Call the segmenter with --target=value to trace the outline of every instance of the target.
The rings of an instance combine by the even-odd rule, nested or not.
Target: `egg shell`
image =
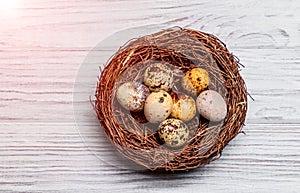
[[[173,101],[173,105],[171,115],[173,117],[181,120],[186,122],[190,120],[195,116],[196,112],[196,104],[193,98],[183,93],[179,92],[175,93],[172,93],[171,96]]]
[[[167,146],[172,147],[174,148],[183,146],[187,141],[188,140],[189,132],[187,125],[182,121],[178,119],[170,118],[171,119],[167,119],[160,124],[159,126],[158,133],[160,138]]]
[[[149,89],[144,85],[138,82],[126,82],[119,87],[117,91],[117,99],[121,106],[130,111],[137,112],[141,111],[143,110],[146,99],[150,93]]]
[[[171,113],[173,104],[171,96],[165,91],[162,90],[158,92],[152,92],[147,98],[145,103],[144,112],[146,119],[151,123],[155,123],[160,122],[166,119]]]
[[[188,71],[185,75],[182,80],[182,86],[184,90],[193,95],[197,95],[202,91],[207,88],[210,82],[209,74],[208,73],[205,69],[199,68],[193,68],[192,70]]]
[[[149,90],[152,91],[157,92],[160,90],[170,91],[173,85],[173,74],[170,68],[164,64],[159,62],[155,62],[148,66],[144,74],[144,84],[149,87]]]
[[[223,120],[226,116],[227,112],[227,106],[225,101],[221,95],[217,92],[212,90],[206,90],[208,91],[203,91],[197,98],[196,102],[197,104],[197,108],[201,116],[211,121],[216,122]]]

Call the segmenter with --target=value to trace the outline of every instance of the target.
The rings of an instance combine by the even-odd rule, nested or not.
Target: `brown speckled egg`
[[[175,148],[183,145],[187,142],[189,134],[189,131],[187,125],[182,121],[178,119],[175,119],[171,118],[162,122],[159,126],[158,134],[161,139],[167,146]]]
[[[126,82],[119,87],[116,94],[118,102],[122,105],[121,106],[130,111],[136,112],[141,111],[143,110],[146,99],[150,93],[149,89],[144,85],[138,82]]]
[[[189,93],[193,95],[197,95],[202,91],[207,88],[210,82],[210,80],[209,75],[207,71],[201,68],[193,68],[192,70],[188,71],[185,75],[182,80],[182,87]]]
[[[202,92],[197,98],[196,104],[197,102],[197,108],[201,116],[211,121],[216,122],[223,120],[226,116],[227,112],[227,108],[226,103],[222,96],[217,92],[212,90],[209,90]]]
[[[186,122],[190,120],[195,116],[196,112],[196,104],[193,98],[183,93],[177,92],[179,93],[173,93],[171,94],[173,102],[173,105],[171,115],[173,117],[181,120]]]
[[[165,91],[162,90],[158,92],[152,92],[147,98],[145,103],[144,112],[146,119],[151,123],[155,123],[160,122],[166,119],[171,113],[172,108],[173,104],[171,96]]]
[[[144,78],[144,84],[149,87],[150,92],[151,91],[158,92],[159,90],[163,90],[168,91],[172,88],[173,84],[173,74],[170,68],[164,64],[159,62],[156,62],[147,67],[146,71],[145,69]]]

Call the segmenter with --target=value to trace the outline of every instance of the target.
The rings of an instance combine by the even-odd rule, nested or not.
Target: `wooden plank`
[[[113,51],[104,51],[108,54],[102,60],[97,57],[88,60],[81,66],[76,79],[77,68],[84,59],[86,51],[54,51],[46,54],[42,51],[30,51],[35,58],[28,62],[21,64],[22,59],[15,60],[11,60],[12,54],[4,58],[6,50],[0,54],[3,57],[2,62],[9,65],[1,66],[0,111],[0,119],[4,121],[25,122],[29,121],[48,122],[73,122],[73,109],[72,105],[74,105],[76,118],[87,123],[92,122],[94,115],[91,105],[89,101],[89,96],[94,94],[98,74],[99,74],[98,66],[104,63]],[[300,112],[298,107],[300,106],[299,70],[300,58],[300,49],[263,49],[235,49],[235,53],[246,67],[240,71],[246,82],[249,92],[255,100],[254,103],[249,97],[249,110],[247,116],[247,123],[300,123]],[[103,55],[103,50],[92,53],[96,55],[99,53]],[[73,88],[74,81],[76,81],[74,93]],[[19,50],[18,54],[25,53]],[[72,54],[72,58],[67,57]]]
[[[291,0],[287,3],[279,1],[267,0],[262,2],[250,0],[233,1],[229,0],[217,2],[206,0],[201,1],[195,0],[186,1],[182,0],[169,2],[165,0],[153,1],[142,0],[137,2],[132,0],[118,1],[99,1],[95,0],[83,1],[73,1],[70,3],[64,0],[48,1],[29,0],[27,1],[21,1],[17,10],[13,11],[9,16],[5,15],[1,17],[2,21],[0,27],[1,42],[6,46],[16,45],[20,46],[24,45],[48,47],[90,47],[114,31],[131,27],[152,24],[164,24],[170,26],[178,25],[196,28],[215,34],[232,46],[252,48],[263,47],[299,47],[299,22],[296,21],[299,17],[299,4],[297,0]]]
[[[1,192],[7,191],[46,192],[70,192],[74,191],[95,192],[111,190],[113,192],[163,192],[172,190],[178,192],[196,192],[200,190],[206,192],[258,192],[297,192],[300,187],[300,159],[298,138],[300,137],[300,125],[258,125],[252,124],[243,128],[247,135],[240,134],[226,147],[221,158],[204,167],[188,172],[174,173],[155,173],[139,170],[125,162],[125,159],[119,156],[107,141],[102,131],[96,126],[86,126],[83,133],[84,139],[89,139],[84,144],[74,125],[68,124],[2,124],[0,128],[0,169],[1,173],[0,180],[1,184],[0,188]]]

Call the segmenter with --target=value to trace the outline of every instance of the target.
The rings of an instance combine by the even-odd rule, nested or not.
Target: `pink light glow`
[[[20,3],[20,0],[0,0],[0,15],[4,16],[7,15],[14,15],[16,12],[16,10]]]

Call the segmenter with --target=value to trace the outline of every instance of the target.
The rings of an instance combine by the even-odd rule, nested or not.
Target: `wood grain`
[[[217,192],[223,190],[245,192],[262,192],[266,191],[277,192],[296,192],[299,188],[300,156],[298,152],[300,147],[298,141],[300,134],[298,125],[249,125],[243,129],[248,135],[240,134],[226,147],[220,159],[204,167],[192,171],[172,174],[154,173],[133,169],[115,160],[123,160],[118,155],[113,153],[112,148],[109,143],[99,143],[99,132],[95,132],[98,128],[93,131],[86,130],[85,135],[89,137],[90,149],[83,143],[74,125],[68,124],[3,124],[1,128],[0,158],[1,178],[0,192],[7,190],[34,192],[74,192],[81,190],[85,192],[100,192],[110,190],[114,192],[124,191],[143,192],[166,192],[171,189],[179,192],[189,190],[189,192],[198,192],[200,187],[203,192]],[[97,158],[94,154],[95,152],[103,157]],[[273,185],[266,188],[266,184]]]
[[[272,0],[260,1],[254,0],[226,1],[192,0],[188,1],[180,0],[175,1],[161,0],[150,1],[116,0],[108,1],[102,0],[72,1],[58,0],[54,1],[20,0],[18,7],[9,14],[0,13],[0,187],[0,192],[170,192],[300,192],[300,147],[299,143],[300,131],[300,68],[300,3],[296,0],[280,1]],[[98,73],[97,67],[105,63],[105,59],[125,42],[117,40],[101,45],[102,40],[118,31],[134,27],[148,31],[150,26],[165,28],[176,26],[188,27],[214,34],[219,37],[246,67],[241,72],[247,84],[248,90],[255,101],[249,100],[249,109],[244,130],[248,135],[241,134],[226,147],[220,159],[204,167],[192,171],[173,174],[154,173],[138,170],[115,152],[101,130],[95,117],[88,98],[93,93]],[[103,56],[101,62],[97,57],[89,58],[90,54]]]

